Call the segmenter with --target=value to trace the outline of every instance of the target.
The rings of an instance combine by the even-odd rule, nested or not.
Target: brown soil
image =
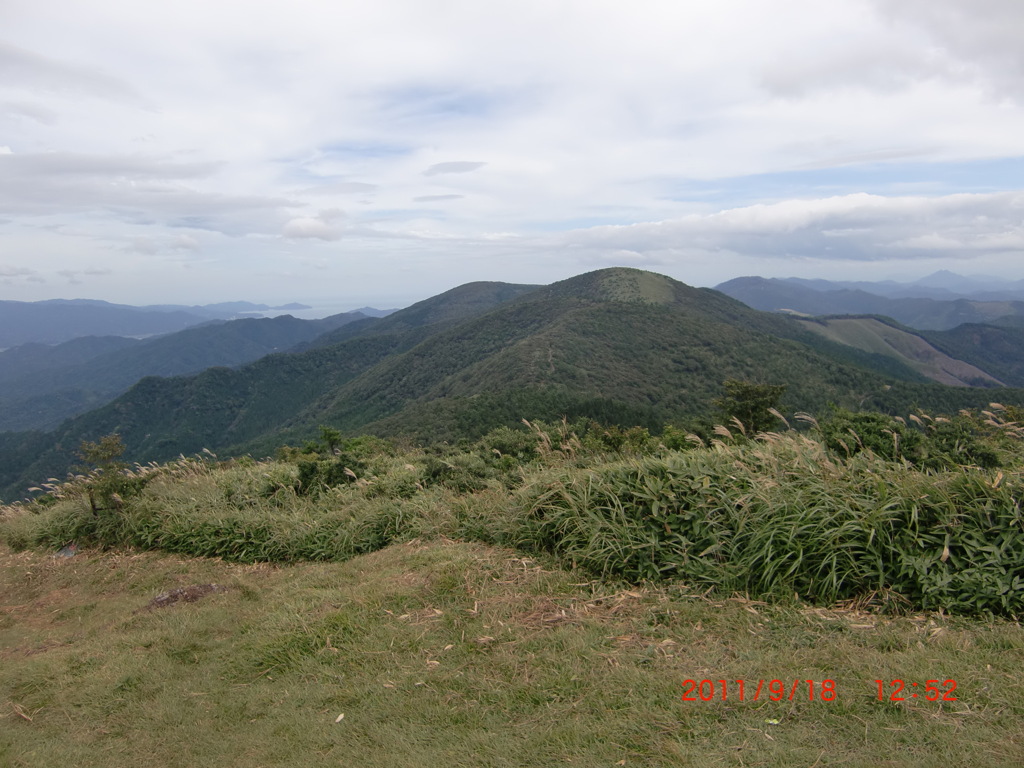
[[[215,584],[199,584],[174,589],[157,596],[147,604],[143,610],[149,610],[167,607],[180,602],[192,603],[214,593],[227,591],[227,587]]]

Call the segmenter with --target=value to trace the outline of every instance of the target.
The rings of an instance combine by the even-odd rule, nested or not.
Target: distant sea
[[[310,309],[268,310],[258,312],[244,313],[243,317],[274,317],[284,315],[290,315],[296,318],[307,320],[318,319],[342,313],[356,311],[364,306],[320,304],[314,304],[310,302],[299,302],[310,304]]]

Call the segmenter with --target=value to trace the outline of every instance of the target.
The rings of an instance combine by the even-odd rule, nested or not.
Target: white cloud
[[[465,161],[451,161],[434,164],[422,172],[424,176],[431,176],[445,174],[470,173],[482,167],[487,164],[483,162]]]
[[[97,155],[68,152],[45,152],[41,153],[21,153],[4,159],[0,169],[5,177],[16,178],[21,181],[37,177],[54,177],[85,176],[139,179],[175,179],[205,177],[215,172],[221,164],[214,162],[192,162],[184,163],[150,156],[113,154]]]
[[[1024,48],[1020,45],[1024,35],[1024,5],[1015,0],[902,0],[896,3],[883,0],[871,0],[880,13],[907,29],[916,29],[928,35],[937,59],[945,60],[944,68],[959,77],[969,77],[1001,98],[1020,100],[1024,76]]]
[[[290,238],[307,239],[311,238],[328,241],[335,241],[341,239],[341,231],[330,223],[320,218],[305,217],[292,219],[285,224],[283,231],[284,235]]]
[[[181,183],[203,184],[221,165],[215,162],[181,162],[142,155],[90,155],[78,153],[53,152],[25,154],[0,152],[0,209],[28,216],[65,216],[81,213],[101,214],[130,223],[145,221],[155,225],[178,226],[184,223],[234,234],[265,230],[284,219],[284,209],[295,204],[288,199],[226,194],[216,191],[205,191]]]
[[[27,119],[43,125],[53,125],[57,120],[57,114],[54,110],[43,107],[35,103],[22,101],[0,103],[0,121],[9,121]]]
[[[36,274],[34,270],[22,267],[0,264],[0,278],[12,278],[27,277]]]
[[[17,87],[30,92],[42,90],[76,94],[84,94],[101,99],[126,103],[141,107],[146,106],[146,100],[126,81],[96,70],[45,56],[0,40],[0,79],[6,81],[8,87]]]
[[[453,0],[331,4],[312,0],[258,6],[239,0],[152,4],[7,1],[0,45],[0,135],[10,154],[0,154],[0,250],[6,262],[51,276],[114,250],[125,263],[89,284],[121,301],[140,295],[127,281],[159,272],[163,292],[301,290],[305,262],[321,263],[325,243],[343,242],[349,285],[419,292],[442,278],[542,282],[594,263],[692,264],[711,257],[719,267],[792,262],[795,272],[845,263],[972,258],[1019,276],[1018,234],[1004,194],[1020,191],[1024,137],[1024,5],[1017,0],[782,0],[721,0],[716,3],[506,0],[475,4]],[[319,285],[341,274],[338,260],[327,259]],[[190,275],[160,271],[174,258],[190,264]],[[989,193],[969,202],[954,195],[967,190]]]
[[[158,253],[160,249],[157,243],[153,238],[142,236],[134,237],[128,247],[131,252],[147,255],[154,255]]]
[[[753,257],[794,257],[841,261],[882,261],[894,258],[933,258],[937,252],[963,260],[990,254],[1024,255],[1024,192],[981,195],[962,194],[939,197],[886,197],[863,194],[756,205],[663,221],[622,226],[602,226],[569,232],[555,238],[553,243],[600,253],[677,254],[728,252]]]
[[[435,195],[426,195],[418,196],[413,198],[413,202],[435,202],[451,200],[462,199],[465,195],[455,194],[439,194]]]
[[[190,235],[180,234],[172,238],[170,245],[171,249],[180,250],[195,251],[199,249],[200,245],[199,241]]]
[[[325,195],[338,194],[346,195],[353,194],[366,194],[375,191],[379,185],[362,182],[347,182],[330,182],[311,187],[307,187],[301,190],[301,194]]]

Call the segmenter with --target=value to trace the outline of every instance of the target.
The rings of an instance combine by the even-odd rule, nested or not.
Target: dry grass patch
[[[883,616],[847,607],[824,609],[735,598],[711,601],[682,587],[624,587],[592,581],[503,549],[440,539],[395,545],[344,563],[247,566],[150,554],[87,551],[64,561],[36,552],[0,552],[0,765],[24,768],[65,763],[95,766],[404,766],[547,766],[557,764],[649,766],[930,765],[958,766],[1019,765],[1024,757],[1021,627],[1009,622],[984,622],[925,614]],[[837,680],[836,701],[680,701],[684,679],[826,679]],[[958,679],[958,702],[877,702],[873,679],[947,677]],[[223,584],[231,589],[162,610],[138,611],[159,595],[196,584]]]

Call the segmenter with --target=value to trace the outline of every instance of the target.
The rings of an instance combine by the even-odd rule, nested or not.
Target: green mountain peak
[[[611,301],[639,302],[651,304],[671,304],[676,302],[676,288],[684,285],[667,276],[634,268],[617,267],[598,271],[596,275],[600,279],[601,289]]]
[[[590,272],[552,284],[548,289],[548,294],[554,296],[579,298],[588,300],[666,305],[679,302],[680,291],[695,290],[665,275],[627,267],[611,267]]]

